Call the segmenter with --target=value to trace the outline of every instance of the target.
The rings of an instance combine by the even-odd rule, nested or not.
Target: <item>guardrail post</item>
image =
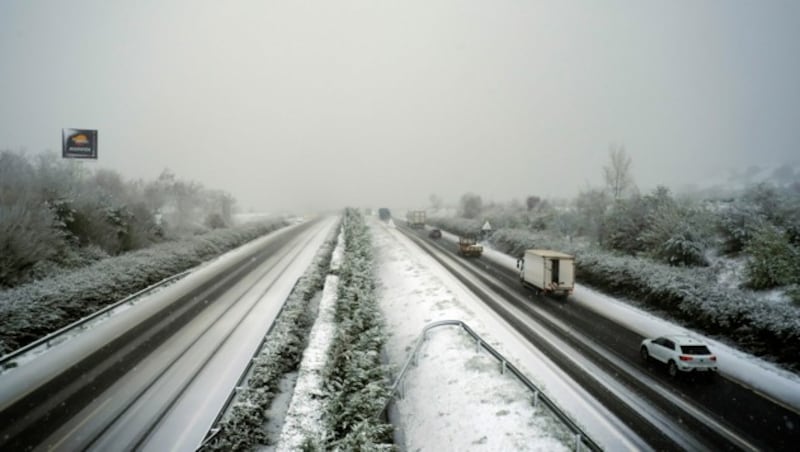
[[[501,374],[503,374],[504,376],[506,369],[506,362],[504,359],[502,362],[501,370]]]
[[[476,341],[476,353],[479,353],[480,351],[481,341],[482,340],[478,339]]]
[[[539,396],[538,391],[534,391],[533,398],[533,404],[534,408],[538,408],[538,398],[539,400],[538,394]]]
[[[581,442],[581,438],[582,438],[580,433],[576,433],[575,435],[575,439],[576,443],[575,446],[575,450],[576,452],[580,452],[582,444]]]

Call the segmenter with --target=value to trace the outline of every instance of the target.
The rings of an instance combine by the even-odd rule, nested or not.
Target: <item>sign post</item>
[[[98,135],[97,130],[81,129],[62,129],[62,158],[98,159]]]

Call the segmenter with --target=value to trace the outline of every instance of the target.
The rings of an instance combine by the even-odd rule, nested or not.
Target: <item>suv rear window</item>
[[[705,345],[686,345],[681,347],[682,353],[690,355],[708,355],[711,353]]]

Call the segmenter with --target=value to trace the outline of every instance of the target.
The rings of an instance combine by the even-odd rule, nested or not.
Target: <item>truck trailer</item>
[[[476,238],[469,236],[464,237],[459,237],[459,246],[458,250],[461,255],[467,257],[479,257],[482,255],[483,249],[482,245],[478,244]]]
[[[412,228],[424,228],[426,220],[426,214],[424,210],[414,210],[412,211],[408,211],[406,217],[408,226]]]
[[[522,284],[533,289],[537,292],[549,293],[567,296],[573,292],[575,280],[575,256],[551,250],[531,249],[525,251],[524,256],[517,261],[517,266],[520,271],[520,279]]]

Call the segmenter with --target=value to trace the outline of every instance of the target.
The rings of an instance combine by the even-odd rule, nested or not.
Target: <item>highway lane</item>
[[[337,219],[329,218],[287,228],[260,239],[205,266],[146,302],[125,311],[0,378],[0,414],[5,422],[0,427],[0,450],[54,449],[61,450],[91,449],[98,450],[163,449],[193,450],[200,442],[298,278],[310,263],[317,249],[332,232]]]
[[[406,233],[441,252],[458,259],[473,272],[470,278],[492,288],[530,320],[514,320],[520,329],[526,329],[526,322],[542,323],[555,332],[565,328],[572,333],[555,333],[611,376],[630,394],[648,401],[661,416],[683,426],[681,435],[693,437],[707,448],[715,450],[758,449],[764,450],[791,448],[798,438],[798,418],[797,414],[725,378],[718,378],[714,381],[698,378],[686,378],[673,381],[656,365],[643,363],[638,356],[639,343],[642,338],[613,321],[568,301],[537,296],[520,286],[518,276],[515,272],[484,259],[469,260],[457,257],[455,244],[451,242],[429,240],[423,231],[400,228]],[[653,444],[655,448],[688,448],[677,442],[671,446],[667,443],[659,444],[657,438],[645,424],[651,422],[620,406],[609,406],[638,428],[643,437],[657,439]],[[606,397],[607,404],[620,404],[624,401]],[[577,375],[578,381],[591,386],[591,381]],[[665,435],[675,437],[678,433],[672,432]]]

